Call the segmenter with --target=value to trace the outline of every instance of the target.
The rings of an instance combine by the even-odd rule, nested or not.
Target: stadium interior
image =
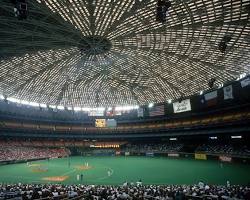
[[[0,5],[0,200],[62,199],[95,200],[185,200],[189,199],[228,200],[250,199],[250,0],[1,0]]]

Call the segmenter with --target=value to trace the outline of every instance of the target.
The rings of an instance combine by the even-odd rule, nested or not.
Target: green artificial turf
[[[44,177],[59,176],[69,176],[66,180],[59,183],[70,184],[82,183],[85,184],[121,184],[125,181],[131,182],[135,182],[141,179],[144,184],[192,184],[197,183],[202,180],[203,181],[210,184],[225,184],[228,179],[233,184],[246,184],[250,182],[250,166],[245,164],[228,163],[224,163],[222,168],[219,161],[208,161],[188,159],[174,159],[159,157],[120,157],[75,157],[56,159],[48,161],[35,161],[30,164],[41,164],[42,168],[48,169],[48,171],[42,172],[34,172],[35,167],[28,167],[26,163],[6,165],[0,166],[0,182],[5,183],[16,183],[20,182],[25,183],[58,183],[58,181],[47,181],[43,180]],[[87,161],[91,169],[85,170],[80,170],[75,167],[83,164]],[[83,174],[83,182],[76,180],[77,174]],[[109,177],[107,172],[109,170],[113,174]]]

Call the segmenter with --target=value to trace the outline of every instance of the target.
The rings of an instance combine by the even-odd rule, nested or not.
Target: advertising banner
[[[102,110],[92,110],[88,112],[88,116],[104,116],[104,111]]]
[[[168,153],[168,156],[171,157],[178,157],[181,156],[177,153]]]
[[[180,102],[174,102],[173,105],[174,113],[179,113],[184,112],[192,110],[191,109],[190,99],[185,99],[187,100],[183,100]]]
[[[224,100],[233,99],[233,89],[232,85],[230,85],[223,88],[224,97]]]
[[[207,160],[207,158],[206,154],[199,153],[195,153],[195,159],[202,160]]]
[[[231,162],[232,160],[232,158],[228,156],[219,156],[219,160],[225,162]]]
[[[241,86],[242,88],[250,85],[250,77],[248,77],[244,79],[241,81]]]
[[[144,115],[144,109],[142,108],[138,108],[137,112],[138,116],[139,117],[143,117]]]
[[[146,156],[153,157],[154,155],[154,153],[152,152],[146,152]]]

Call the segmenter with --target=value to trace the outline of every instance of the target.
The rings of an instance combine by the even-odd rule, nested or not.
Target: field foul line
[[[36,180],[34,180],[34,177],[20,176],[15,176],[3,175],[2,177],[8,178],[12,178],[14,177],[18,179],[21,179],[32,180],[32,182],[38,182],[38,183],[42,181],[40,179]],[[106,176],[94,179],[97,180],[103,180],[108,178],[112,176],[114,172],[114,170],[113,169],[109,167],[104,167],[109,170],[110,170],[111,174],[110,172],[110,176]],[[75,172],[76,171],[78,170],[76,169],[69,171],[61,175],[62,176],[64,176]]]
[[[76,171],[76,169],[69,171],[61,175],[62,176],[64,176],[72,173]]]
[[[115,171],[111,168],[107,168],[111,171],[110,176],[106,176],[99,178],[96,179],[98,180],[103,180],[108,178],[112,176],[114,172]]]

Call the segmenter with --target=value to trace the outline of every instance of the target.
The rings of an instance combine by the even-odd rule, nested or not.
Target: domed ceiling
[[[14,15],[12,2],[8,0],[1,0],[0,7],[0,94],[32,102],[44,103],[52,105],[91,107],[146,104],[151,102],[155,103],[192,95],[208,88],[208,81],[215,78],[217,86],[228,81],[236,79],[241,73],[250,73],[250,4],[248,0],[173,0],[166,16],[166,22],[160,22],[156,20],[157,0],[28,0],[28,19],[18,20]],[[230,38],[223,52],[219,47],[225,37]]]

